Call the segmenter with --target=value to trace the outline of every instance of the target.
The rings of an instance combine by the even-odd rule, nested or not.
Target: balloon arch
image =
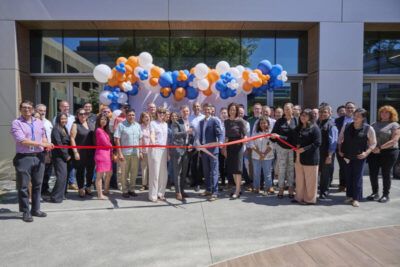
[[[104,91],[100,93],[99,98],[101,104],[109,106],[112,110],[116,110],[123,104],[127,103],[129,97],[133,97],[138,94],[139,90],[149,90],[160,95],[164,98],[174,97],[175,101],[180,101],[186,98],[192,100],[197,98],[200,93],[209,96],[216,93],[222,99],[227,99],[235,96],[241,93],[261,95],[267,91],[282,87],[283,83],[287,81],[287,72],[278,64],[273,65],[267,60],[262,60],[254,70],[240,66],[232,67],[225,61],[218,62],[214,70],[203,63],[199,63],[190,70],[183,70],[165,71],[164,69],[153,64],[153,59],[150,53],[146,52],[142,52],[139,56],[119,57],[116,61],[116,66],[112,69],[108,66],[103,64],[97,65],[94,69],[93,74],[95,79],[101,83],[107,83],[104,87]]]

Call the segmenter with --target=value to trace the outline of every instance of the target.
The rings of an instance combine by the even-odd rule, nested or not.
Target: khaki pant
[[[122,193],[134,192],[135,191],[136,183],[136,179],[138,175],[139,159],[137,155],[124,155],[124,157],[125,161],[121,162],[119,162],[119,167],[121,172],[120,179],[121,184],[122,188]]]
[[[147,153],[143,153],[143,158],[144,159],[140,160],[141,169],[142,179],[142,186],[148,186],[149,169],[148,166],[148,155]]]
[[[158,197],[164,197],[165,191],[167,184],[168,179],[167,164],[167,149],[151,148],[153,149],[149,149],[148,161],[149,165],[149,199],[153,201],[157,200]]]
[[[281,147],[278,145],[276,145],[277,158],[278,172],[278,185],[280,189],[284,188],[285,186],[285,178],[287,181],[287,183],[289,187],[294,187],[294,152],[290,149],[285,149]]]
[[[318,182],[318,165],[313,166],[309,166],[303,165],[297,160],[295,164],[296,182],[296,200],[300,202],[312,203],[316,203],[317,192]]]

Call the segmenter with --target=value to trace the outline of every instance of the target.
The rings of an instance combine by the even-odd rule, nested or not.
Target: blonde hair
[[[381,121],[381,113],[386,111],[386,112],[390,113],[390,121],[393,122],[397,122],[398,120],[398,114],[395,108],[389,105],[386,105],[379,108],[378,115],[378,121]]]

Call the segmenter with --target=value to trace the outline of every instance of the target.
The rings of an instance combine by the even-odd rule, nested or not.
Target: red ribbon
[[[207,148],[223,147],[236,144],[252,141],[261,138],[268,138],[273,134],[264,134],[241,139],[225,143],[219,144],[208,145],[192,146],[169,145],[158,145],[154,144],[144,145],[120,146],[77,146],[57,145],[53,148],[66,149],[107,149],[130,148],[183,148],[187,149],[204,148],[209,149]],[[278,137],[276,137],[277,140],[291,148],[294,151],[298,149],[292,145],[284,140]]]

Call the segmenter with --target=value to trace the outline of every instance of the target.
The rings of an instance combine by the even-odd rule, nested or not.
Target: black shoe
[[[47,217],[47,214],[45,212],[39,211],[34,212],[30,213],[33,215],[31,216],[40,217]]]
[[[366,198],[368,201],[376,201],[380,200],[380,197],[378,193],[374,193],[372,194]]]
[[[128,193],[123,193],[122,196],[124,198],[129,198],[130,196],[130,194]]]
[[[134,191],[132,192],[128,192],[129,195],[133,197],[137,197],[137,195]]]
[[[389,201],[390,201],[390,200],[389,196],[385,196],[385,195],[381,197],[378,201],[381,203],[385,203]]]
[[[196,186],[195,186],[194,190],[195,192],[199,192],[200,190],[200,186],[198,185]]]
[[[49,196],[51,196],[51,192],[48,191],[48,190],[44,190],[46,191],[41,192],[42,197]]]
[[[30,213],[31,212],[24,212],[23,215],[22,220],[25,222],[33,222],[33,219]]]

